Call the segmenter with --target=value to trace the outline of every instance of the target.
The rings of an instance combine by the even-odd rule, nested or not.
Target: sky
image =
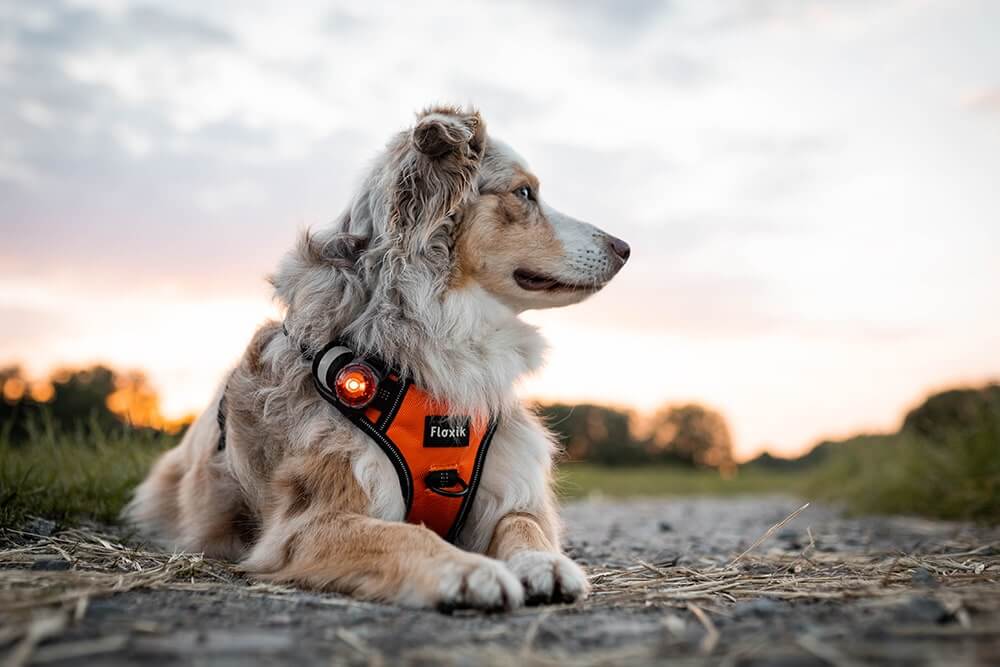
[[[580,306],[525,314],[551,341],[547,367],[519,389],[528,398],[621,405],[646,414],[664,403],[698,401],[719,409],[729,421],[739,459],[763,450],[794,455],[823,438],[891,428],[930,390],[1000,378],[1000,4],[986,0],[554,0],[546,2],[323,3],[57,1],[29,0],[0,4],[0,359],[41,375],[56,366],[95,362],[146,369],[171,416],[200,411],[259,323],[278,314],[265,279],[301,229],[331,222],[346,205],[365,168],[393,132],[410,125],[415,111],[435,101],[478,105],[492,133],[516,147],[540,178],[547,202],[631,242],[632,260],[606,289]]]

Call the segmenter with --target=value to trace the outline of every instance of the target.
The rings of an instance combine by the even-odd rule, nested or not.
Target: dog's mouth
[[[527,291],[555,291],[562,290],[585,291],[591,291],[599,289],[602,285],[598,284],[576,284],[563,282],[553,277],[525,269],[518,269],[513,272],[513,277],[518,286]]]

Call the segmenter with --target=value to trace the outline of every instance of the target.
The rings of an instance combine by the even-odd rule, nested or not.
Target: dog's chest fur
[[[547,432],[513,395],[516,378],[539,365],[544,343],[535,329],[515,318],[501,316],[482,294],[471,291],[442,303],[440,318],[452,320],[433,344],[426,346],[419,358],[409,360],[417,382],[461,412],[474,415],[494,412],[501,417],[476,499],[458,543],[472,550],[484,550],[497,520],[508,512],[546,502],[553,444]],[[280,324],[268,323],[256,332],[226,389],[229,432],[226,467],[234,477],[252,511],[261,516],[269,510],[269,480],[284,459],[307,450],[337,453],[347,457],[360,488],[366,492],[370,516],[390,520],[402,520],[405,510],[394,469],[384,453],[316,393],[306,364],[292,338],[282,335]]]

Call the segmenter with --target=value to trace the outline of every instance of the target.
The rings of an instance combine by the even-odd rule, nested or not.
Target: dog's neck
[[[377,346],[370,350],[404,371],[431,396],[446,403],[453,413],[483,417],[508,411],[516,404],[514,386],[517,379],[541,366],[545,343],[537,329],[518,318],[516,314],[476,284],[471,283],[458,289],[449,289],[436,298],[406,298],[396,294],[402,301],[392,300],[392,312],[376,318],[364,318],[364,327],[348,327],[349,335],[361,348],[375,341]]]
[[[290,347],[316,351],[335,338],[344,339],[359,353],[376,356],[402,371],[431,396],[446,405],[451,413],[476,417],[501,416],[518,405],[513,386],[519,378],[539,368],[546,345],[537,328],[521,320],[516,313],[472,281],[459,288],[438,290],[406,280],[406,289],[386,288],[376,289],[366,304],[345,308],[344,301],[354,301],[335,290],[312,291],[307,305],[291,311],[287,319]]]
[[[333,229],[302,235],[298,245],[285,257],[273,279],[277,298],[287,306],[286,321],[290,350],[317,350],[338,337],[350,343],[357,353],[378,356],[405,373],[435,399],[446,403],[454,413],[482,416],[505,413],[515,406],[514,382],[541,366],[545,343],[536,328],[518,319],[517,314],[472,280],[453,286],[445,252],[436,256],[404,250],[386,236],[369,243],[366,251],[359,253],[355,237]]]

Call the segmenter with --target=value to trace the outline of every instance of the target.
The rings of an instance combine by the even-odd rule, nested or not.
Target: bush
[[[968,418],[946,430],[936,430],[933,438],[923,435],[916,428],[907,428],[894,435],[861,437],[840,444],[816,473],[811,489],[820,497],[845,502],[850,510],[860,512],[918,514],[945,519],[969,519],[1000,523],[1000,407],[990,406],[974,412],[974,422]]]

